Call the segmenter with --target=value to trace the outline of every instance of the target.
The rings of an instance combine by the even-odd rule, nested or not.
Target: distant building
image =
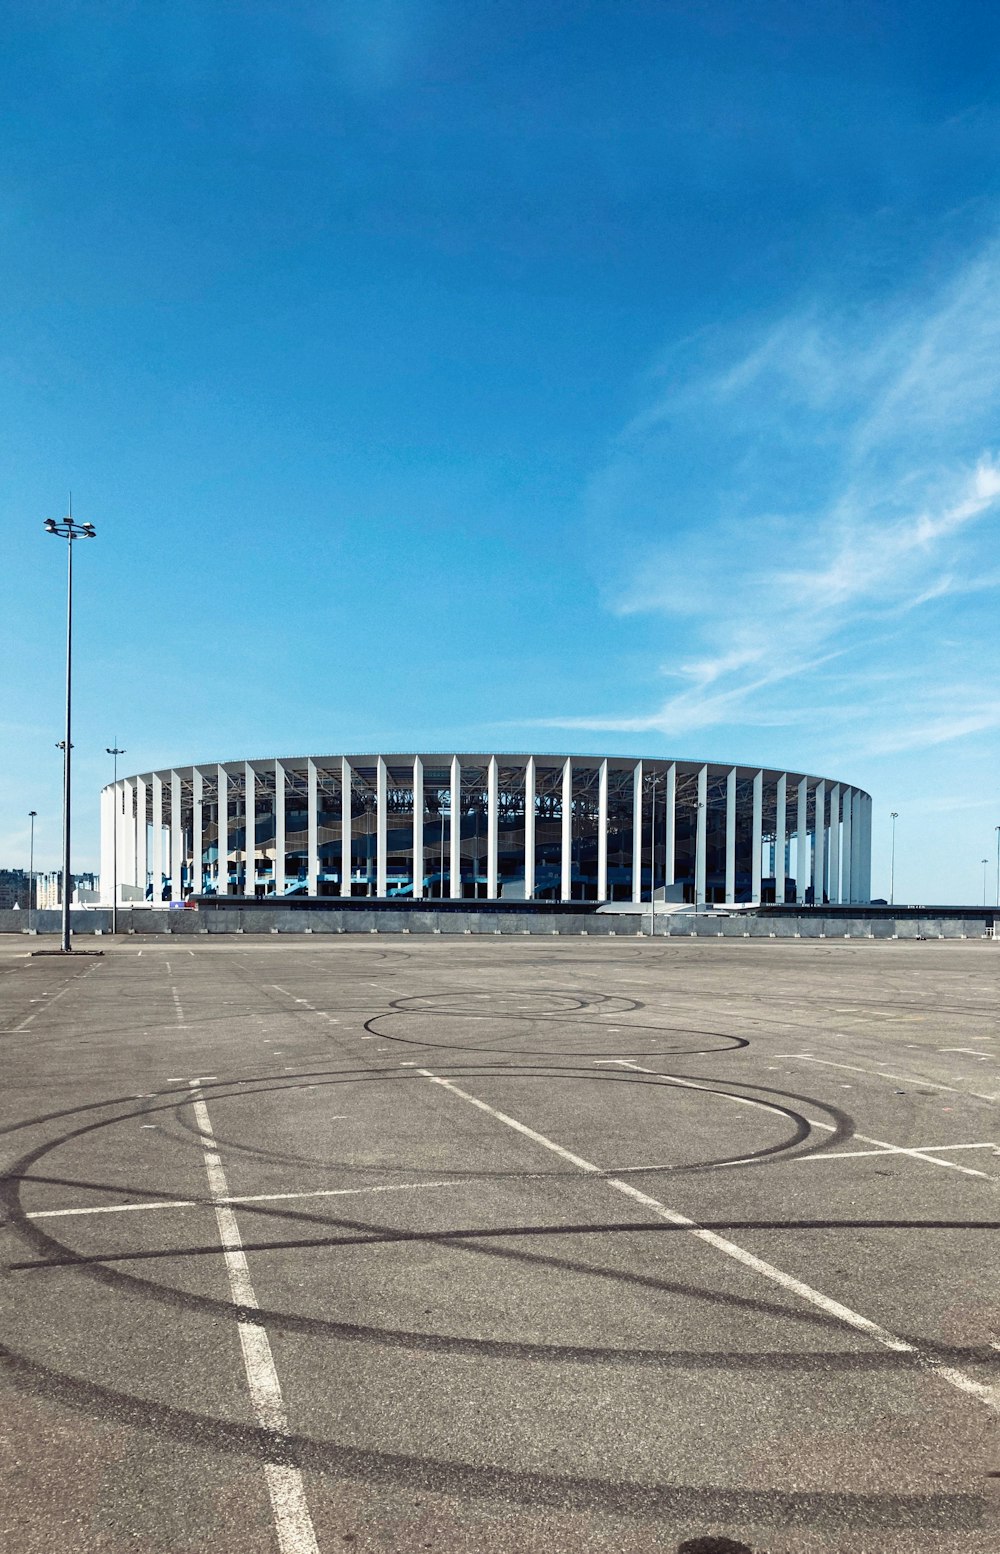
[[[42,910],[59,908],[62,903],[62,870],[36,873],[36,907]],[[94,873],[82,873],[71,876],[73,888],[71,904],[79,906],[96,904],[100,898],[100,876]]]
[[[700,903],[868,902],[870,895],[871,799],[850,783],[793,771],[714,762],[618,756],[439,752],[310,756],[184,766],[126,776],[103,790],[101,867],[108,900],[115,871],[120,902],[144,900],[157,907],[194,896],[431,899],[539,900],[642,903],[653,893],[662,899]]]
[[[10,909],[16,906],[23,910],[33,904],[29,900],[29,871],[21,869],[0,869],[0,909]]]

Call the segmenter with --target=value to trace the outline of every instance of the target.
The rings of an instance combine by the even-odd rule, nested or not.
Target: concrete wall
[[[331,909],[231,909],[210,911],[118,909],[118,937],[132,933],[171,935],[305,933],[393,933],[459,935],[474,934],[501,935],[633,937],[649,931],[649,913],[641,917],[590,912],[554,914],[480,910],[439,913],[411,906],[397,910]],[[657,937],[790,938],[961,939],[991,937],[991,929],[983,918],[828,918],[810,913],[799,916],[764,917],[669,914],[657,916]],[[81,937],[110,934],[111,909],[71,912],[71,930]],[[27,933],[27,912],[3,909],[0,913],[0,933]],[[33,921],[39,936],[57,935],[62,925],[59,911],[34,912]]]

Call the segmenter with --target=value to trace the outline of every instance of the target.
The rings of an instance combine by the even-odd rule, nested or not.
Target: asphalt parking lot
[[[11,1549],[236,1554],[436,1550],[436,1554],[638,1554],[714,1537],[761,1554],[1000,1550],[1000,1155],[997,1021],[1000,943],[340,938],[121,939],[99,957],[32,956],[14,936],[0,942],[3,1045],[2,1545]]]

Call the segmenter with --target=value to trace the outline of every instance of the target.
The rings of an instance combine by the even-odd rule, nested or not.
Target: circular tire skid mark
[[[794,1101],[822,1112],[832,1119],[831,1130],[801,1154],[823,1153],[853,1136],[854,1128],[852,1117],[825,1101],[736,1080],[720,1082],[719,1076],[676,1075],[558,1067],[497,1068],[482,1065],[447,1069],[448,1076],[466,1081],[502,1077],[504,1081],[553,1084],[567,1083],[655,1088],[668,1092],[674,1100],[714,1097],[749,1106],[789,1121],[792,1129],[787,1137],[761,1147],[699,1161],[654,1163],[641,1167],[609,1167],[600,1174],[686,1174],[755,1165],[787,1157],[815,1135],[807,1116],[788,1103]],[[248,1143],[244,1137],[227,1134],[215,1126],[215,1142],[230,1154],[264,1162],[331,1171],[352,1170],[351,1161],[270,1150]],[[421,1081],[414,1074],[384,1069],[336,1077],[300,1076],[276,1086],[252,1089],[253,1081],[233,1092],[216,1084],[210,1093],[217,1100],[252,1097],[275,1090],[296,1088],[304,1077],[316,1084],[373,1083],[407,1084]],[[575,1168],[552,1167],[509,1171],[456,1169],[448,1172],[458,1180],[508,1180],[577,1175]],[[200,1138],[194,1119],[182,1105],[173,1108],[178,1134]],[[417,1176],[428,1174],[432,1168],[398,1160],[384,1169],[394,1175],[403,1170]],[[367,1162],[362,1169],[369,1175],[380,1169]]]
[[[956,1517],[977,1515],[981,1502],[976,1495],[860,1493],[636,1483],[477,1464],[353,1446],[314,1436],[284,1435],[136,1395],[57,1370],[11,1348],[1,1348],[0,1359],[12,1384],[27,1394],[53,1400],[96,1419],[110,1419],[203,1449],[354,1479],[369,1485],[432,1491],[460,1498],[493,1499],[528,1508],[612,1513],[643,1520],[686,1515],[748,1520],[760,1526],[897,1528],[901,1526],[953,1529]],[[172,1091],[155,1103],[88,1120],[27,1152],[0,1177],[0,1197],[12,1228],[40,1259],[28,1277],[44,1277],[44,1264],[70,1267],[96,1285],[145,1297],[173,1309],[205,1312],[226,1322],[253,1321],[271,1330],[310,1335],[319,1341],[356,1342],[409,1351],[586,1366],[806,1371],[910,1369],[916,1362],[907,1354],[804,1350],[741,1353],[600,1348],[454,1335],[353,1324],[270,1309],[243,1310],[224,1298],[198,1294],[110,1265],[128,1260],[158,1264],[187,1256],[220,1257],[219,1244],[93,1257],[83,1255],[27,1217],[20,1198],[23,1183],[69,1179],[35,1174],[65,1145],[160,1112],[189,1109],[189,1093]],[[798,1311],[784,1304],[525,1250],[547,1235],[685,1234],[671,1227],[626,1223],[483,1229],[475,1226],[452,1232],[389,1233],[354,1220],[351,1235],[244,1244],[246,1254],[283,1248],[364,1248],[368,1243],[422,1241],[517,1261],[547,1270],[634,1285],[839,1333],[837,1321],[808,1308]],[[225,1082],[203,1086],[208,1102],[289,1088],[285,1075],[277,1085],[252,1080],[253,1089],[227,1090]],[[311,1217],[281,1209],[271,1211],[300,1224]],[[646,1082],[647,1076],[629,1075],[624,1083]],[[767,1102],[792,1118],[794,1109]],[[849,1135],[850,1119],[842,1119],[843,1136]],[[808,1104],[825,1111],[823,1104],[809,1097]],[[209,1197],[195,1201],[210,1209]]]
[[[647,1007],[642,1001],[622,996],[555,989],[489,990],[464,989],[401,997],[391,1001],[389,1009],[368,1019],[364,1027],[369,1034],[405,1046],[437,1051],[479,1052],[516,1057],[585,1057],[608,1053],[610,1043],[620,1047],[622,1039],[637,1038],[639,1042],[622,1048],[633,1056],[693,1056],[739,1050],[749,1045],[748,1039],[728,1033],[632,1023],[608,1030],[599,1017],[626,1017]],[[509,1033],[487,1043],[479,1039],[483,1024],[507,1023],[515,1027],[540,1022],[560,1027],[570,1023],[587,1046],[550,1048],[503,1043],[512,1039]],[[457,1038],[462,1020],[469,1023],[468,1039],[429,1040],[414,1029],[412,1034],[398,1031],[398,1022],[407,1019],[449,1021]],[[680,1045],[663,1042],[670,1034],[712,1038],[712,1044]]]

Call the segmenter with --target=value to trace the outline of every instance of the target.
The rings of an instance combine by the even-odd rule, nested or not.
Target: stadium
[[[117,878],[119,903],[177,904],[196,897],[277,898],[353,898],[635,903],[656,899],[699,904],[865,902],[870,898],[871,801],[868,794],[845,783],[794,772],[687,760],[566,755],[446,754],[308,756],[180,766],[122,778],[103,789],[101,809],[101,877],[108,902]]]

